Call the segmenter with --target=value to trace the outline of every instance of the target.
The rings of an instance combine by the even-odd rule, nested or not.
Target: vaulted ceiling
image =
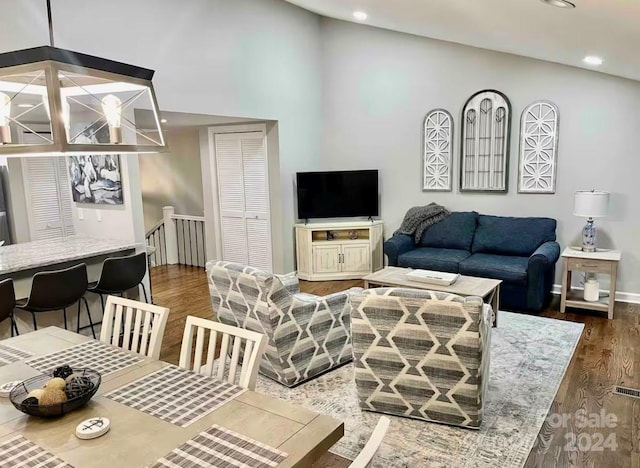
[[[572,0],[576,9],[563,9],[547,5],[540,0],[286,0],[291,3],[325,16],[354,22],[353,11],[365,11],[368,17],[364,24],[397,31],[555,62],[599,71],[640,81],[640,0]],[[598,67],[589,66],[581,60],[588,54],[604,58],[604,63]]]

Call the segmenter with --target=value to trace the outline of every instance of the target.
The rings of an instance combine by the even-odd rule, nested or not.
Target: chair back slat
[[[222,380],[224,376],[226,361],[226,357],[228,353],[228,347],[229,343],[230,335],[226,334],[222,334],[222,340],[221,347],[219,356],[223,359],[219,359],[216,379]]]
[[[266,337],[259,333],[191,316],[187,316],[180,356],[180,367],[212,377],[215,372],[215,378],[253,390],[255,386],[259,364],[266,346]],[[206,361],[202,360],[205,342],[207,342]],[[194,351],[193,347],[194,336],[196,336]],[[216,347],[219,342],[220,346],[219,353]],[[218,368],[214,370],[214,360]],[[208,333],[208,340],[204,337]],[[229,361],[229,365],[227,369],[227,361]]]
[[[109,337],[112,345],[115,346],[120,346],[120,336],[122,325],[123,305],[120,303],[111,302],[115,305],[114,315],[115,321],[113,325],[112,335]],[[103,321],[112,322],[107,315],[109,313],[111,308],[108,305],[108,301],[105,307],[105,311]]]
[[[181,367],[188,370],[192,370],[191,363],[191,354],[193,346],[193,339],[196,328],[192,326],[189,326],[189,322],[187,317],[187,322],[184,329],[180,355],[179,362],[179,367]]]
[[[195,353],[194,360],[193,368],[199,372],[199,370],[202,366],[202,361],[205,333],[205,329],[201,327],[198,327],[196,335]]]
[[[100,340],[113,345],[138,354],[155,359],[159,359],[161,346],[169,312],[167,308],[114,296],[108,296],[106,303]]]
[[[212,331],[209,336],[209,341],[207,351],[207,357],[206,364],[204,368],[204,374],[210,377],[213,373],[213,366],[215,359],[215,354],[218,334]]]
[[[142,323],[142,318],[143,320],[142,314],[136,314],[132,332],[132,349],[136,350],[140,354],[145,354],[146,350],[142,351],[142,345],[146,344],[147,340],[141,340],[142,335],[140,334]],[[149,316],[151,314],[146,314]]]
[[[144,322],[141,336],[140,340],[141,342],[139,354],[146,355],[150,350],[148,349],[149,345],[149,340],[143,339],[143,337],[148,337],[151,329],[152,318],[152,314],[146,314],[144,317]]]
[[[232,383],[235,381],[241,350],[242,339],[239,337],[235,337],[233,346],[232,350],[231,359],[229,366],[229,379]]]
[[[137,347],[132,349],[131,342],[131,338],[132,326],[134,309],[131,307],[125,307],[125,322],[124,329],[125,331],[124,335],[123,348],[132,350],[137,352]],[[130,330],[131,332],[125,332]]]
[[[245,347],[243,359],[242,363],[241,368],[240,380],[243,380],[247,378],[247,372],[250,367],[249,363],[252,353],[254,343],[250,341],[247,341]]]

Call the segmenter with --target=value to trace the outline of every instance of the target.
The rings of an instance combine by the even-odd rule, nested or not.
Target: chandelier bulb
[[[117,144],[122,142],[121,121],[122,104],[120,99],[112,94],[109,94],[101,99],[103,112],[109,126],[110,136],[111,143]]]

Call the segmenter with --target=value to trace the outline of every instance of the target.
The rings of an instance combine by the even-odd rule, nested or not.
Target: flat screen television
[[[354,217],[363,216],[372,217],[378,215],[378,170],[362,170],[358,171],[312,172],[297,173],[298,219]]]

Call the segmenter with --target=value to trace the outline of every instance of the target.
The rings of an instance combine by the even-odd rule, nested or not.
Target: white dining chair
[[[187,316],[180,355],[179,366],[188,370],[193,370],[203,375],[210,376],[253,390],[255,386],[260,363],[267,344],[266,338],[263,334],[192,316]],[[203,357],[206,334],[208,334],[207,354]],[[216,362],[215,350],[218,343],[220,347],[219,357]],[[229,367],[226,379],[224,378],[228,360]],[[195,353],[193,349],[193,340],[195,336]]]
[[[365,468],[370,467],[373,460],[385,436],[391,421],[388,417],[381,416],[372,434],[363,449],[351,464],[349,468]]]
[[[170,309],[164,307],[114,296],[108,296],[106,302],[100,337],[100,341],[116,346],[153,359],[159,359],[163,337]]]

